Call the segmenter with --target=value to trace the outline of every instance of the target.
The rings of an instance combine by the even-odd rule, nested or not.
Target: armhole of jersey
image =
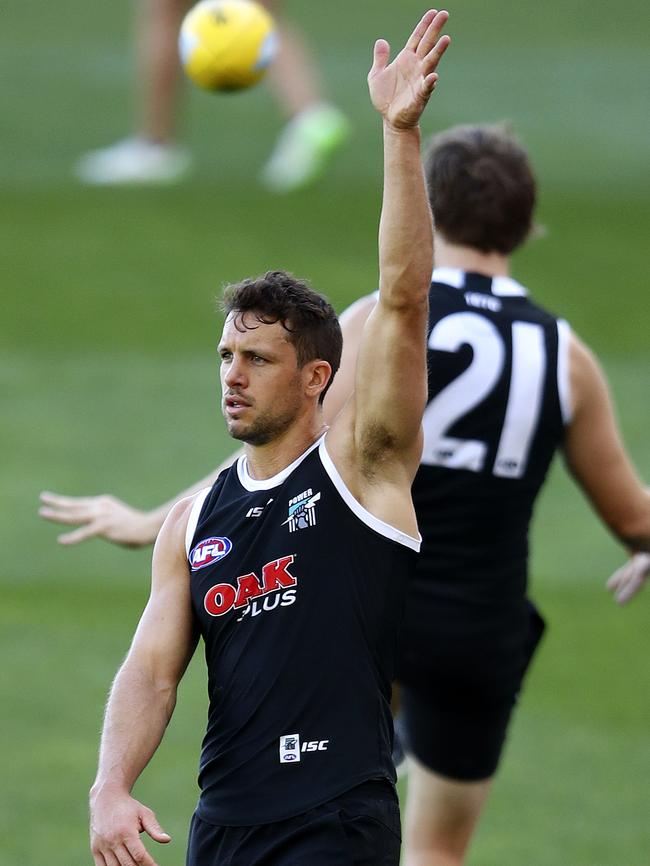
[[[570,379],[570,367],[569,360],[571,329],[567,321],[561,319],[557,321],[558,339],[557,362],[557,382],[559,399],[562,417],[564,425],[566,426],[572,421],[572,409]]]
[[[185,539],[186,554],[189,557],[192,540],[194,536],[202,508],[205,501],[212,488],[207,487],[195,494],[195,498],[190,513],[186,530]]]
[[[378,533],[390,540],[394,541],[419,553],[422,539],[420,535],[416,538],[412,537],[373,515],[362,506],[354,497],[345,484],[326,449],[324,438],[319,445],[319,453],[322,464],[329,477],[343,500],[353,513],[364,523]]]

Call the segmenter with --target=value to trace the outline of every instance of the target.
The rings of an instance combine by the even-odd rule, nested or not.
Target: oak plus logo
[[[221,560],[232,550],[232,543],[227,537],[210,537],[199,542],[192,550],[189,556],[189,561],[192,571],[197,571]]]
[[[316,503],[321,499],[321,492],[314,494],[311,487],[290,500],[288,506],[288,516],[282,525],[288,524],[290,533],[307,528],[316,524]]]
[[[208,590],[204,598],[204,608],[209,615],[216,617],[222,616],[234,610],[242,610],[241,620],[245,615],[256,616],[264,610],[272,610],[279,606],[285,607],[295,603],[297,578],[289,572],[289,567],[294,561],[295,555],[288,555],[267,563],[263,566],[261,578],[254,572],[238,576],[234,585],[230,583],[220,583],[213,586]]]

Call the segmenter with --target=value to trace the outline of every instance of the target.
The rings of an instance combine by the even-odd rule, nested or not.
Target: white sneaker
[[[328,104],[322,103],[302,111],[288,123],[279,137],[272,155],[262,171],[261,178],[263,185],[273,192],[289,192],[308,185],[322,174],[332,154],[346,141],[350,134],[350,124],[340,110]]]
[[[106,148],[89,152],[80,159],[75,167],[75,174],[83,183],[94,185],[162,184],[173,183],[181,179],[188,171],[191,160],[188,152],[184,149],[176,146],[153,143],[141,138],[126,139]]]

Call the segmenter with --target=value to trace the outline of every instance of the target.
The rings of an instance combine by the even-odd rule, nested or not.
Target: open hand
[[[39,516],[56,523],[78,526],[75,530],[61,534],[58,538],[59,543],[66,545],[73,545],[94,537],[98,537],[117,544],[129,547],[138,547],[152,543],[155,539],[158,527],[152,526],[147,513],[133,508],[117,498],[110,495],[104,495],[88,497],[71,497],[45,491],[40,494],[41,506],[39,510]]]
[[[607,589],[614,593],[616,602],[623,605],[636,595],[643,586],[650,573],[650,553],[636,553],[629,559],[627,563],[614,573],[607,582]]]
[[[396,58],[389,65],[390,47],[386,40],[380,39],[375,43],[373,65],[368,76],[368,84],[372,103],[386,121],[396,128],[404,129],[416,126],[423,111],[435,87],[438,77],[436,69],[451,40],[448,36],[439,35],[449,16],[446,11],[429,10],[423,17]]]

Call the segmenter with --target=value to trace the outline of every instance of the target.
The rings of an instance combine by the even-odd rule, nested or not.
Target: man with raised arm
[[[407,866],[461,864],[494,778],[523,674],[541,624],[526,600],[526,536],[531,509],[553,449],[562,448],[574,476],[606,524],[634,555],[607,584],[621,604],[640,591],[650,573],[650,496],[630,464],[617,429],[607,385],[594,357],[566,325],[534,305],[521,286],[509,278],[509,252],[526,239],[534,216],[535,182],[526,152],[506,128],[486,126],[455,127],[433,139],[425,160],[429,194],[437,224],[436,269],[430,293],[430,381],[425,426],[429,439],[413,491],[423,542],[416,578],[410,582],[401,666],[403,709],[402,725],[412,757],[405,825]],[[62,497],[48,493],[44,517],[81,526],[59,539],[66,544],[96,536],[135,546],[152,542],[173,502],[145,514],[111,497]],[[325,419],[334,417],[353,389],[356,354],[366,319],[377,301],[373,294],[352,305],[341,317],[344,345],[341,368],[324,402]],[[447,400],[448,391],[471,366],[474,349],[490,358],[509,357],[475,409]],[[506,414],[527,459],[523,470],[494,476],[495,459],[504,436]],[[451,343],[441,338],[451,325],[458,329]],[[492,369],[484,364],[475,385]],[[519,343],[523,326],[531,341]],[[472,396],[471,389],[463,388],[462,400]],[[217,478],[218,470],[195,489]],[[450,432],[450,410],[457,414]],[[475,448],[486,442],[482,458]],[[518,519],[505,518],[505,507]]]
[[[155,545],[151,594],[128,655],[115,680],[107,706],[97,777],[91,792],[91,847],[97,866],[155,865],[138,836],[143,830],[159,842],[169,841],[152,811],[131,796],[133,785],[157,748],[173,710],[177,685],[201,636],[205,644],[210,705],[199,775],[201,793],[190,831],[187,866],[271,864],[365,864],[398,866],[400,841],[399,816],[391,757],[390,689],[401,607],[420,541],[410,491],[421,453],[421,419],[426,400],[426,330],[433,241],[431,221],[420,160],[418,121],[435,86],[437,65],[450,40],[440,34],[448,13],[428,11],[392,64],[387,42],[378,39],[368,80],[373,105],[382,116],[384,141],[384,193],[379,239],[380,291],[359,347],[354,394],[329,428],[324,423],[320,404],[340,361],[342,337],[334,311],[323,297],[286,272],[278,271],[228,287],[224,297],[226,318],[220,342],[222,409],[230,435],[244,443],[244,454],[208,489],[178,503],[170,511]]]

